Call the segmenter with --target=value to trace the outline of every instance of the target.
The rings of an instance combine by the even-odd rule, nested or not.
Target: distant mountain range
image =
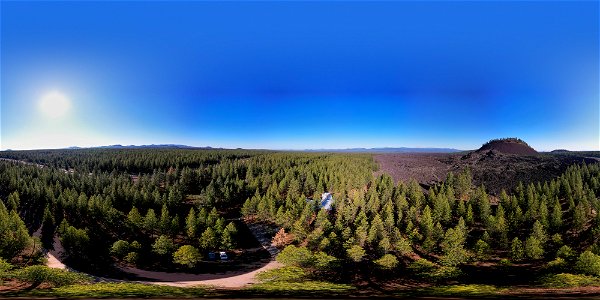
[[[222,148],[213,148],[209,146],[203,147],[197,147],[185,145],[175,144],[162,144],[140,145],[123,145],[118,144],[114,145],[110,145],[93,147],[82,147],[72,146],[65,149],[138,149],[155,148],[178,149],[224,149]]]
[[[357,148],[335,149],[315,149],[293,150],[280,150],[283,151],[294,151],[317,152],[333,152],[356,153],[451,153],[464,151],[451,148],[421,148],[399,147],[382,147],[380,148]],[[214,148],[209,146],[203,147],[199,147],[176,144],[162,144],[140,145],[125,145],[115,144],[117,145],[112,145],[92,147],[79,147],[75,146],[66,148],[69,149],[143,149],[158,148],[167,149],[227,149],[225,148]]]
[[[358,153],[362,152],[367,153],[451,153],[460,152],[464,151],[452,148],[421,148],[399,147],[384,147],[382,148],[358,148],[336,149],[307,149],[303,151],[312,152],[345,152]]]

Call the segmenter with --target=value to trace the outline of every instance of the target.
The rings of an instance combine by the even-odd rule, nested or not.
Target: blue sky
[[[351,2],[1,2],[1,149],[20,149],[117,144],[177,143],[199,146],[286,149],[367,147],[387,146],[476,148],[491,138],[520,137],[539,150],[557,149],[600,150],[599,5],[597,1],[575,2],[526,1]],[[62,102],[51,99],[49,107],[39,104],[56,93]]]

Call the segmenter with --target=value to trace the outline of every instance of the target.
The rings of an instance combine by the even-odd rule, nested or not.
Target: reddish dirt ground
[[[506,139],[502,140],[494,140],[484,144],[477,152],[483,152],[491,150],[495,150],[499,152],[507,154],[528,155],[535,155],[540,154],[524,142],[520,140],[514,139]]]
[[[273,260],[259,267],[260,263],[247,267],[250,269],[255,268],[252,271],[244,270],[232,272],[226,272],[219,274],[199,274],[177,273],[173,273],[150,271],[133,268],[123,268],[123,270],[129,273],[134,274],[142,278],[150,281],[141,280],[140,282],[162,285],[185,287],[203,285],[213,286],[223,288],[240,288],[256,282],[255,276],[257,273],[281,267],[281,264]]]
[[[505,154],[495,150],[446,154],[422,153],[399,153],[375,154],[374,158],[378,163],[380,168],[374,175],[386,173],[391,175],[394,180],[407,182],[412,179],[416,180],[426,189],[433,184],[444,180],[449,172],[460,173],[464,168],[469,167],[473,175],[473,183],[477,186],[483,184],[491,195],[498,195],[502,189],[509,191],[513,190],[520,181],[526,184],[546,181],[559,176],[565,171],[568,166],[584,162],[588,164],[598,162],[593,158],[573,155],[567,156],[544,154],[528,156]]]
[[[380,169],[374,174],[377,176],[386,173],[392,176],[395,181],[400,181],[407,182],[414,178],[418,183],[426,184],[445,180],[445,179],[452,166],[445,162],[453,155],[451,154],[408,153],[399,153],[397,154],[379,154],[375,155],[375,160],[379,163]]]

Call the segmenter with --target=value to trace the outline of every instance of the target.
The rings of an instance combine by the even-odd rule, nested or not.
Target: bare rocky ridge
[[[557,177],[565,171],[568,166],[575,164],[598,162],[595,158],[587,157],[583,152],[580,156],[573,152],[569,156],[550,153],[539,153],[519,139],[504,139],[490,141],[477,150],[468,152],[446,154],[442,153],[397,153],[377,154],[373,157],[379,164],[379,169],[375,174],[389,173],[395,181],[407,181],[414,179],[425,188],[444,180],[449,172],[457,173],[468,167],[472,172],[475,185],[484,185],[489,193],[498,195],[502,189],[509,191],[513,190],[519,182],[528,183],[542,182]]]
[[[502,139],[498,139],[492,140],[486,143],[480,148],[475,152],[482,152],[495,151],[506,154],[525,155],[535,155],[539,154],[536,150],[531,147],[525,142],[517,138],[506,138]]]

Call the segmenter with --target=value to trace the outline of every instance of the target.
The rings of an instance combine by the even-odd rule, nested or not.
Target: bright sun
[[[53,91],[44,95],[40,100],[39,107],[42,113],[47,116],[53,118],[59,118],[65,115],[69,111],[70,107],[70,102],[68,98],[63,94],[57,91]]]

